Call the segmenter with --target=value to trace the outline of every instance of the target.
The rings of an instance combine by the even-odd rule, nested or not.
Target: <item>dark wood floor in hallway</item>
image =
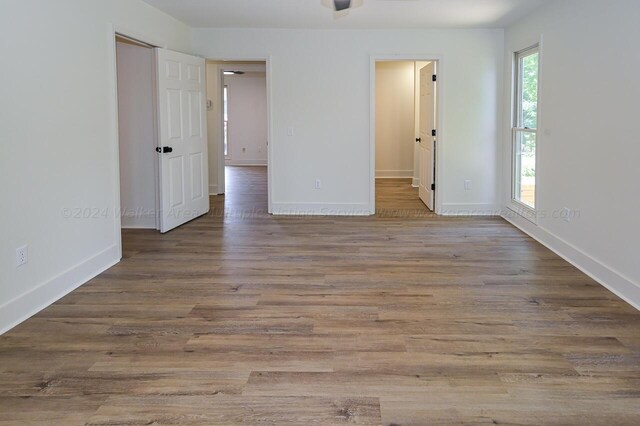
[[[276,217],[268,215],[265,168],[228,168],[226,196],[211,196],[211,213],[165,235],[152,231],[124,231],[125,257],[123,261],[0,338],[0,424],[113,425],[119,424],[282,425],[581,424],[640,424],[640,313],[500,218],[448,218],[417,214],[383,214],[373,217]],[[421,207],[409,199],[401,201],[388,181],[377,192],[390,204],[380,207],[408,211]]]

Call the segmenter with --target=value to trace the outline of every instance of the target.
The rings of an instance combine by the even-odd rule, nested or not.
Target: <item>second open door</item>
[[[206,106],[205,59],[163,49],[156,48],[155,51],[157,63],[157,88],[159,143],[157,150],[160,160],[159,196],[160,204],[160,231],[164,233],[208,212],[210,207],[208,192],[208,172]]]
[[[435,160],[434,156],[435,146],[435,80],[435,73],[434,62],[431,63],[420,69],[420,135],[418,167],[419,167],[419,197],[430,210],[434,211],[435,177]]]

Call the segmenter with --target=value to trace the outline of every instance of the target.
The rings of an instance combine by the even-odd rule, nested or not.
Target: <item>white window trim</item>
[[[539,189],[539,146],[540,139],[538,131],[540,127],[541,117],[540,108],[541,90],[542,58],[542,40],[541,40],[524,49],[512,51],[512,82],[511,86],[512,98],[511,118],[510,127],[511,133],[509,155],[510,168],[508,188],[509,188],[508,200],[506,206],[510,210],[533,223],[537,224],[538,209],[539,205],[538,201]],[[518,132],[530,132],[536,134],[536,170],[535,209],[520,201],[515,199],[515,151],[516,137]],[[519,58],[535,52],[539,53],[538,92],[538,108],[536,129],[532,129],[521,127],[518,128],[521,110],[519,79],[521,73],[520,69]]]

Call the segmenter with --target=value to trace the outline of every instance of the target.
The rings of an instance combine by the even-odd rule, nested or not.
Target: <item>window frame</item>
[[[229,135],[229,119],[228,112],[229,98],[229,94],[228,85],[224,83],[223,88],[223,148],[226,147],[226,153],[224,153],[225,160],[230,160],[231,158],[230,140]]]
[[[510,189],[510,205],[512,209],[526,218],[535,222],[538,205],[538,173],[539,169],[538,164],[539,138],[538,131],[540,123],[540,88],[542,56],[541,49],[541,43],[537,43],[529,47],[513,53],[512,93],[513,99],[511,130],[511,151],[510,160],[511,164]],[[517,182],[517,178],[520,173],[516,159],[517,153],[517,146],[519,136],[527,133],[534,134],[536,139],[535,158],[536,167],[534,202],[534,207],[533,207],[516,198]],[[537,106],[536,123],[535,128],[531,128],[524,126],[523,119],[523,97],[521,80],[522,72],[522,59],[538,53],[538,75]]]

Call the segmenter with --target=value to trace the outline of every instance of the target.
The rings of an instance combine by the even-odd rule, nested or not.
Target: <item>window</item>
[[[515,54],[515,105],[513,129],[512,186],[512,200],[530,209],[535,210],[536,204],[536,163],[538,112],[539,57],[539,47],[535,46]]]
[[[226,84],[223,88],[223,118],[224,124],[223,122],[224,134],[224,155],[226,159],[230,158],[229,150],[228,137],[228,87]]]

